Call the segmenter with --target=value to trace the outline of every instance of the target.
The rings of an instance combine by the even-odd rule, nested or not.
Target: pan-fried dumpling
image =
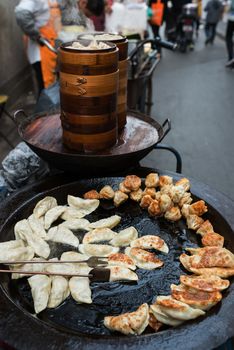
[[[114,195],[115,193],[111,186],[107,185],[105,186],[100,190],[99,195],[100,193],[100,197],[101,199],[105,199],[109,200],[114,198]]]
[[[82,219],[74,219],[66,221],[59,225],[65,227],[66,227],[72,231],[82,230],[89,231],[90,229],[89,225],[90,225],[89,221],[86,219],[80,218]]]
[[[189,215],[190,217],[189,210],[190,205],[188,204],[183,204],[183,206],[181,208],[181,212],[184,218],[187,218]],[[200,220],[199,223],[200,225],[200,221],[202,220],[198,219]],[[196,218],[198,217],[196,216],[195,216]]]
[[[125,247],[129,245],[131,241],[137,239],[138,235],[138,231],[132,226],[130,227],[129,227],[120,231],[110,242],[111,245],[118,247]]]
[[[160,211],[163,213],[169,210],[173,205],[172,201],[169,195],[165,194],[162,194],[160,197],[159,201]]]
[[[10,268],[13,272],[15,270],[28,271],[37,272],[41,272],[45,271],[45,269],[46,265],[43,263],[39,263],[40,261],[44,261],[44,259],[40,258],[33,258],[32,261],[37,261],[37,263],[29,263],[21,265],[11,265]],[[14,279],[18,279],[26,276],[30,276],[27,274],[12,273],[11,278]]]
[[[92,303],[91,294],[90,283],[89,278],[85,277],[72,277],[69,281],[69,288],[73,299],[79,303],[83,303],[90,304]]]
[[[34,307],[36,314],[37,314],[46,309],[48,302],[51,289],[51,278],[45,275],[35,275],[29,278],[28,277],[28,282],[31,288],[31,291],[34,303]]]
[[[52,208],[57,206],[57,200],[53,197],[48,196],[38,202],[35,207],[33,211],[33,215],[34,214],[36,218],[39,218],[45,215],[48,210],[52,209]]]
[[[4,249],[0,249],[0,260],[3,261],[10,261],[27,260],[31,260],[34,256],[34,250],[32,247],[28,246],[27,247],[23,247]]]
[[[194,214],[189,214],[191,215],[186,216],[186,223],[188,228],[193,230],[197,230],[202,224],[205,221],[202,218]],[[185,206],[186,205],[182,206],[185,207]]]
[[[156,332],[160,331],[159,330],[163,325],[163,323],[159,322],[153,314],[151,310],[149,310],[149,326]]]
[[[49,229],[53,222],[55,222],[64,212],[66,208],[65,206],[57,206],[47,211],[45,215],[44,224],[45,229]]]
[[[113,215],[113,216],[103,219],[99,220],[100,221],[93,222],[89,224],[89,227],[94,229],[97,228],[108,228],[112,229],[113,228],[119,224],[121,220],[121,217],[117,215]]]
[[[110,269],[110,277],[109,281],[111,282],[118,281],[126,280],[127,281],[137,281],[138,279],[138,277],[136,273],[125,267],[119,266],[108,266],[108,269]]]
[[[124,186],[123,182],[122,181],[119,185],[119,190],[124,193],[127,194],[128,194],[132,191],[131,190]]]
[[[88,275],[92,268],[88,266],[89,265],[85,262],[81,263],[74,263],[74,261],[81,261],[88,260],[89,256],[77,252],[69,251],[62,254],[60,260],[63,261],[71,261],[72,266],[74,267],[74,271],[78,274],[81,274]]]
[[[49,299],[47,307],[50,308],[55,308],[58,306],[69,296],[70,292],[69,288],[68,281],[65,277],[61,276],[51,276],[51,289],[49,297]]]
[[[99,199],[100,197],[99,193],[95,190],[91,190],[87,192],[83,195],[84,199]]]
[[[145,186],[150,188],[153,187],[151,188],[156,188],[159,184],[159,175],[156,173],[151,173],[149,174],[148,174],[145,180]]]
[[[150,249],[154,249],[167,253],[169,252],[169,249],[167,245],[164,240],[157,236],[151,235],[145,235],[135,240],[130,243],[130,246],[135,248]]]
[[[141,207],[145,209],[148,208],[153,201],[153,198],[149,195],[144,195],[141,200],[140,204],[140,208]]]
[[[17,248],[24,247],[24,243],[23,240],[19,239],[18,240],[14,240],[3,242],[0,243],[0,252],[3,251],[11,249],[15,249]]]
[[[158,199],[158,198],[156,198],[156,194],[157,193],[161,194],[159,193],[161,192],[157,192],[156,193],[156,189],[152,187],[150,188],[151,187],[146,187],[143,192],[142,195],[143,196],[148,195],[154,199],[155,199],[155,198]]]
[[[83,216],[81,217],[83,217],[91,213],[97,209],[100,203],[100,201],[96,199],[84,199],[79,197],[75,197],[70,195],[68,195],[67,199],[69,206],[79,209]]]
[[[158,259],[154,253],[151,253],[142,249],[138,248],[131,248],[129,247],[125,249],[125,253],[132,258],[137,267],[148,270],[156,269],[157,268],[163,266],[164,262],[159,259]]]
[[[77,248],[79,245],[79,239],[74,235],[72,231],[65,227],[61,226],[54,226],[56,227],[52,227],[48,232],[46,240],[47,238],[47,240],[59,243],[66,244],[73,246]]]
[[[117,331],[122,333],[126,335],[131,334],[135,334],[139,335],[143,333],[148,324],[149,316],[149,309],[147,304],[145,303],[140,306],[136,311],[129,313],[122,314],[118,316],[108,316],[104,318],[104,323],[105,327],[106,327],[112,331]]]
[[[44,228],[44,226],[40,219],[38,219],[33,213],[32,215],[28,217],[28,222],[31,229],[35,234],[44,239],[46,236],[46,232]]]
[[[108,228],[97,228],[85,234],[85,235],[82,242],[85,243],[97,243],[105,241],[109,241],[113,239],[117,234],[117,233]]]
[[[207,233],[214,232],[213,226],[212,225],[209,220],[204,221],[202,224],[201,224],[196,232],[196,233],[201,235],[202,236],[206,234]]]
[[[213,232],[209,232],[205,234],[204,234],[201,239],[203,246],[214,246],[223,247],[224,243],[224,237],[218,234],[218,233]]]
[[[190,258],[190,261],[191,267],[197,268],[210,267],[234,267],[234,256],[230,251],[225,248],[217,247],[206,247],[202,248],[187,248],[186,250],[193,254]]]
[[[171,186],[171,188],[169,194],[173,202],[173,203],[178,204],[180,200],[181,200],[184,195],[185,191],[184,187],[182,185],[178,185],[176,186]]]
[[[115,191],[114,197],[113,201],[115,206],[117,207],[121,205],[122,204],[127,201],[128,197],[129,196],[125,193],[119,190],[117,191]]]
[[[30,246],[31,246],[37,255],[46,259],[47,259],[50,253],[50,248],[48,244],[40,237],[34,233],[33,232],[30,227],[28,221],[26,219],[19,221],[15,226],[14,231],[15,229],[15,236],[18,237],[26,242]]]
[[[159,305],[161,310],[167,315],[176,319],[182,320],[182,321],[194,319],[200,316],[205,314],[205,312],[201,310],[192,308],[184,302],[179,301],[175,299],[171,296],[158,296],[156,300],[156,305]]]
[[[127,176],[126,176],[123,182],[123,185],[128,189],[132,191],[136,191],[140,188],[141,184],[141,178],[135,175],[129,175]]]
[[[130,196],[130,199],[134,200],[132,201],[140,202],[143,195],[143,191],[139,188],[137,191],[132,191],[129,196]]]
[[[148,208],[148,212],[150,216],[157,216],[161,214],[161,210],[159,205],[159,201],[155,199],[150,203],[150,204]]]
[[[183,320],[179,320],[171,317],[164,313],[159,305],[155,304],[154,304],[150,306],[150,310],[157,320],[162,323],[171,326],[177,326],[181,325],[184,321]]]
[[[177,221],[181,219],[182,215],[179,207],[178,206],[174,206],[172,207],[165,212],[164,216],[167,220],[172,221]]]
[[[114,266],[120,266],[125,267],[129,269],[134,270],[136,269],[136,267],[133,260],[127,255],[122,253],[113,253],[115,254],[111,254],[108,258],[108,264]]]
[[[216,291],[221,291],[229,287],[230,283],[228,280],[224,280],[219,277],[214,275],[206,276],[207,275],[195,276],[181,275],[180,277],[180,281],[182,284],[192,288],[197,289],[203,291],[211,292]]]
[[[70,220],[79,219],[83,218],[83,215],[79,209],[73,207],[67,206],[66,208],[65,206],[65,210],[61,216],[61,219],[66,220],[64,221]]]
[[[168,185],[172,185],[173,183],[173,178],[169,176],[165,175],[163,176],[162,174],[159,178],[159,186],[160,188]]]
[[[79,247],[79,251],[84,254],[91,256],[98,256],[107,257],[110,255],[119,251],[119,248],[110,246],[109,245],[93,244],[80,244]]]
[[[190,205],[189,210],[190,214],[193,215],[201,216],[208,211],[208,209],[203,200],[200,200]]]
[[[219,302],[222,298],[222,294],[218,291],[211,292],[203,291],[191,288],[184,285],[176,285],[172,284],[171,287],[172,293],[172,297],[191,306],[192,307],[203,310],[208,310]]]
[[[189,179],[185,178],[182,178],[176,182],[175,185],[176,186],[183,186],[184,190],[187,191],[190,189],[190,183]]]
[[[190,205],[191,204],[193,200],[191,196],[191,193],[189,192],[185,192],[184,194],[178,203],[179,207],[182,208],[184,204]]]

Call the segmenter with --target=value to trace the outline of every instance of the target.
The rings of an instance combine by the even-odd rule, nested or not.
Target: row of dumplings
[[[153,304],[149,306],[146,304],[141,305],[136,311],[116,316],[107,316],[104,320],[104,325],[112,331],[117,331],[127,335],[131,334],[138,335],[143,333],[147,326],[148,326],[156,332],[164,325],[173,326],[179,326],[184,322],[205,315],[205,311],[208,310],[222,299],[222,295],[220,292],[227,288],[230,283],[228,280],[224,280],[217,276],[209,276],[205,275],[197,276],[193,275],[193,276],[182,275],[180,278],[180,285],[171,284],[171,295],[167,296],[158,296]]]

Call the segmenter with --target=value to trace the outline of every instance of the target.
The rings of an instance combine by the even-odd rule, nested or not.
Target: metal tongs
[[[34,264],[56,264],[77,263],[75,264],[83,263],[87,263],[89,267],[94,267],[87,275],[83,274],[73,273],[51,272],[43,272],[45,271],[38,272],[32,271],[12,270],[8,270],[0,269],[0,273],[16,273],[26,275],[44,275],[53,276],[76,277],[87,277],[93,282],[108,282],[110,279],[110,269],[103,267],[108,265],[107,261],[101,259],[108,259],[105,257],[95,257],[93,256],[88,259],[80,261],[75,260],[65,261],[33,261],[28,260],[8,261],[0,261],[0,264],[11,265]],[[96,267],[101,265],[102,267]]]

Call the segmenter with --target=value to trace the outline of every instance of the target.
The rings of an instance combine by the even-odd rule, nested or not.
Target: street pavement
[[[163,50],[163,57],[154,75],[154,89],[153,98],[154,104],[151,115],[161,124],[167,118],[171,119],[172,129],[163,142],[175,147],[181,154],[183,162],[183,167],[182,171],[184,175],[206,183],[234,200],[233,174],[234,170],[234,72],[225,68],[227,57],[224,41],[217,37],[213,46],[204,46],[204,32],[201,30],[194,51],[185,54]],[[163,150],[154,150],[140,163],[143,165],[156,167],[160,169],[175,171],[175,157],[168,152]]]

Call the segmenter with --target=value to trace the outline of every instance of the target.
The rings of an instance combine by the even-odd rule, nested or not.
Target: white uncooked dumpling
[[[169,249],[167,245],[164,240],[157,236],[151,235],[145,235],[131,242],[130,245],[132,247],[146,249],[154,249],[167,253],[169,252]]]
[[[60,274],[65,274],[74,275],[76,273],[74,265],[71,263],[54,263],[49,264],[45,264],[47,265],[45,269],[48,273],[56,274],[57,272],[60,276]]]
[[[66,207],[62,206],[57,206],[47,211],[45,215],[44,221],[44,225],[45,229],[49,229],[53,222],[55,222],[62,214],[65,210]]]
[[[115,232],[108,228],[97,228],[85,234],[85,235],[82,242],[85,243],[97,243],[105,241],[109,241],[113,239],[117,234]]]
[[[34,303],[34,307],[36,314],[37,314],[46,309],[48,302],[51,289],[51,278],[45,275],[35,275],[29,278],[28,277],[28,282],[31,288],[31,291]]]
[[[118,281],[126,280],[127,281],[137,281],[138,279],[138,277],[136,273],[125,267],[119,266],[108,266],[108,269],[110,269],[110,277],[109,281],[111,282]]]
[[[81,261],[88,260],[89,256],[85,255],[86,254],[81,254],[77,252],[70,251],[62,254],[60,260],[63,261],[72,261],[71,265],[72,264],[73,266],[76,274],[88,275],[92,268],[88,266],[88,264],[84,262],[82,263],[73,263],[73,261]]]
[[[29,263],[21,265],[15,265],[10,267],[10,268],[12,271],[17,270],[35,272],[44,272],[45,270],[46,265],[43,263],[40,264],[41,261],[44,261],[44,259],[40,258],[33,258],[32,261],[36,261],[38,263]],[[31,276],[27,274],[12,273],[11,277],[13,278],[11,279],[18,279],[27,276]],[[33,273],[32,274],[33,276]]]
[[[3,261],[12,261],[27,260],[31,260],[34,256],[34,250],[32,247],[28,246],[26,247],[22,247],[6,249],[0,249],[0,260]]]
[[[99,228],[108,228],[112,229],[114,227],[118,225],[121,220],[121,217],[117,215],[114,215],[108,218],[102,219],[96,222],[90,223],[90,228],[94,228],[92,229]]]
[[[97,209],[100,203],[100,201],[96,199],[84,199],[79,197],[75,197],[70,195],[68,195],[67,201],[69,205],[70,206],[79,210],[81,215],[83,217],[91,213]]]
[[[69,281],[69,288],[73,299],[79,303],[83,303],[90,304],[92,303],[91,294],[90,283],[89,278],[85,277],[72,277]]]
[[[185,303],[172,298],[171,296],[158,296],[156,300],[156,304],[160,306],[160,309],[167,315],[173,318],[181,320],[189,320],[194,319],[205,314],[205,312],[201,310],[197,309],[195,309],[191,307]]]
[[[73,246],[77,248],[79,245],[79,239],[74,235],[72,231],[65,227],[61,226],[55,226],[57,227],[52,227],[48,232],[47,236],[47,240],[53,241],[58,243],[67,244]]]
[[[21,241],[20,239],[18,240],[14,240],[3,242],[0,243],[0,251],[11,249],[15,249],[17,248],[24,247],[24,243],[22,239]]]
[[[108,316],[104,318],[104,326],[113,331],[117,331],[122,333],[126,335],[132,334],[133,335],[139,335],[143,333],[145,329],[148,325],[149,319],[149,308],[147,304],[145,303],[140,306],[136,311],[129,313],[122,314],[117,316]]]
[[[69,286],[68,281],[67,279],[61,276],[55,276],[51,277],[51,279],[52,284],[51,285],[51,289],[48,303],[47,307],[50,308],[54,308],[60,305],[70,294]]]
[[[65,209],[64,213],[61,216],[62,219],[66,221],[67,220],[79,219],[84,217],[83,212],[80,211],[80,210],[73,207],[67,206]]]
[[[134,263],[140,268],[150,270],[155,269],[162,266],[164,264],[162,260],[158,259],[156,255],[140,248],[135,248],[127,247],[125,250],[125,252],[129,257],[133,259]]]
[[[119,251],[119,248],[113,247],[108,245],[104,245],[98,244],[100,245],[94,244],[80,244],[79,247],[79,251],[84,254],[91,256],[96,256],[107,257],[111,254],[116,253]]]
[[[71,230],[74,231],[81,230],[90,231],[90,227],[89,226],[90,224],[88,220],[84,219],[74,219],[72,220],[64,221],[60,226],[66,227]]]
[[[110,242],[111,245],[118,247],[124,247],[129,245],[131,241],[137,239],[138,235],[138,233],[136,229],[132,226],[120,231],[117,236],[113,238]]]
[[[46,232],[44,228],[44,225],[40,219],[36,218],[36,217],[33,213],[32,215],[28,217],[28,222],[30,226],[32,231],[37,235],[42,238],[45,238],[46,236]]]
[[[164,313],[159,305],[154,304],[150,306],[150,310],[158,321],[164,324],[171,326],[177,326],[181,325],[184,321],[171,317]]]
[[[57,200],[53,197],[48,196],[38,202],[35,207],[33,211],[33,215],[34,214],[36,218],[39,218],[45,215],[48,210],[52,209],[52,208],[57,206]]]
[[[50,248],[48,244],[40,237],[34,233],[33,232],[27,220],[26,219],[19,221],[15,226],[14,231],[15,229],[15,236],[25,241],[28,245],[32,247],[37,255],[46,259],[47,259],[50,253]]]

